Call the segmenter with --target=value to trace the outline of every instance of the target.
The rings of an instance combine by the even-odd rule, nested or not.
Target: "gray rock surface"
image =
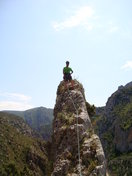
[[[119,86],[117,91],[114,92],[109,98],[104,109],[104,111],[102,114],[98,114],[100,115],[99,120],[96,121],[96,125],[95,129],[97,129],[97,134],[99,134],[103,147],[107,160],[108,168],[111,173],[112,176],[113,174],[122,176],[127,175],[132,175],[132,169],[131,165],[132,157],[132,109],[132,81],[124,86]]]
[[[104,176],[106,175],[106,162],[105,157],[101,143],[99,137],[94,133],[88,113],[86,107],[86,103],[84,94],[84,90],[81,84],[74,79],[74,87],[73,89],[69,83],[68,88],[69,89],[65,89],[64,83],[62,81],[58,87],[57,93],[56,104],[54,109],[53,132],[52,145],[53,167],[54,169],[51,176],[75,176],[79,175],[79,169],[78,148],[77,131],[77,127],[79,131],[80,156],[81,171],[83,176],[93,175]],[[76,124],[78,119],[78,125]]]

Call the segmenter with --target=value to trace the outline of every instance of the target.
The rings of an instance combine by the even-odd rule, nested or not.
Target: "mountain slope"
[[[48,169],[48,159],[46,149],[45,142],[44,142],[37,138],[35,134],[27,124],[20,118],[13,115],[10,115],[6,113],[0,112],[0,175],[3,176],[9,176],[7,175],[14,176],[21,176],[25,175],[28,176],[39,176],[48,175],[49,170]]]
[[[53,113],[53,109],[49,109],[42,107],[37,107],[39,108],[35,108],[24,111],[5,111],[11,114],[14,114],[19,116],[23,118],[30,127],[40,133],[45,140],[46,140],[50,139],[52,131],[52,127]]]
[[[132,167],[131,169],[132,161],[132,81],[125,86],[120,86],[116,92],[114,92],[108,100],[106,104],[106,106],[103,113],[98,119],[99,119],[96,124],[96,128],[101,139],[106,156],[108,160],[108,164],[109,168],[112,172],[114,174],[122,176],[127,175],[132,175]]]

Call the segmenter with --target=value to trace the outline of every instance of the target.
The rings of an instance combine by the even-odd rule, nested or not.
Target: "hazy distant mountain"
[[[44,175],[48,175],[49,170],[48,169],[49,165],[48,161],[48,157],[46,151],[46,147],[45,142],[37,137],[36,139],[36,136],[32,129],[27,125],[23,119],[11,114],[0,112],[0,176],[22,176],[27,175],[25,176],[38,175],[42,176]]]
[[[24,111],[5,111],[11,114],[14,114],[23,118],[30,127],[40,133],[45,140],[48,140],[50,138],[52,130],[53,111],[53,109],[49,109],[44,107],[37,107],[39,108],[35,108]]]

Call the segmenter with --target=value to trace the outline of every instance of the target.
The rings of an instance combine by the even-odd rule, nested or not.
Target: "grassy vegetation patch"
[[[121,105],[123,104],[119,104],[119,105],[115,107],[114,111],[116,115],[119,119],[120,127],[124,130],[125,130],[129,129],[132,125],[132,102],[127,104],[123,106]]]
[[[10,117],[1,117],[1,113],[0,116],[0,176],[24,176],[22,175],[30,176],[35,175],[35,173],[38,175],[42,175],[47,172],[49,166],[48,165],[48,161],[47,154],[45,150],[45,142],[41,141],[41,139],[39,139],[26,135],[26,130],[30,129],[25,127],[25,128],[22,133],[18,126],[14,125],[16,124],[15,118],[14,117],[14,122],[12,117],[12,123],[8,123],[10,122]],[[24,122],[20,120],[18,125],[22,126]],[[25,129],[25,134],[24,132]]]
[[[57,114],[57,118],[61,120],[64,124],[65,125],[69,126],[70,125],[74,124],[75,120],[75,115],[72,113],[68,113],[60,112],[58,113]]]
[[[109,161],[108,166],[111,171],[111,174],[119,175],[122,176],[127,175],[129,175],[127,176],[132,175],[132,166],[131,168],[132,164],[132,154],[130,153],[126,154],[123,154],[118,157],[116,157],[113,159]]]

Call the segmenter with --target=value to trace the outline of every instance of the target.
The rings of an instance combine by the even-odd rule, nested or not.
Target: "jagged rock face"
[[[132,169],[131,165],[132,157],[132,109],[132,81],[125,86],[120,86],[116,92],[114,92],[108,100],[103,114],[102,115],[96,125],[105,153],[107,158],[109,168],[112,173],[113,174],[122,176],[127,175],[132,175]]]
[[[97,135],[94,134],[91,124],[90,119],[88,115],[86,107],[86,103],[84,94],[84,90],[81,84],[74,79],[74,89],[72,88],[65,89],[64,83],[62,81],[60,84],[57,91],[57,95],[56,104],[54,109],[53,132],[52,146],[53,160],[53,169],[52,176],[75,176],[79,175],[79,166],[78,151],[77,128],[78,127],[79,132],[80,155],[81,171],[83,176],[94,175],[100,175],[102,176],[106,174],[106,165],[105,158],[101,143]],[[69,83],[67,87],[70,87]],[[77,119],[78,121],[78,126],[77,125]]]
[[[105,123],[103,123],[103,129],[104,127],[103,133],[109,130],[111,133],[113,137],[114,146],[116,150],[122,153],[123,152],[127,152],[132,151],[132,82],[131,82],[125,86],[120,86],[116,92],[112,94],[113,95],[109,98],[105,108],[105,112],[104,117],[105,115],[106,119]]]

